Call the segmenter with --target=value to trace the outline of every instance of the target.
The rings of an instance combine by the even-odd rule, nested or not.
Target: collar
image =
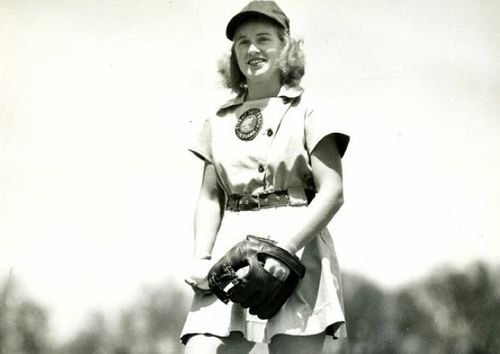
[[[277,97],[280,97],[284,99],[284,101],[290,101],[295,99],[301,96],[304,90],[301,86],[293,86],[283,85],[278,93]],[[239,96],[234,97],[219,107],[218,112],[219,113],[223,111],[234,107],[240,105],[244,103],[247,91],[245,91],[238,95]]]

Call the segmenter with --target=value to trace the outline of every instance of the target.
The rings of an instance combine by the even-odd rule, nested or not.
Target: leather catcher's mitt
[[[269,319],[277,313],[290,296],[305,273],[305,268],[298,257],[275,245],[274,241],[255,236],[249,235],[245,239],[234,246],[210,269],[208,276],[209,287],[218,298],[225,303],[232,301],[239,304],[245,308],[249,308],[250,313],[262,319]],[[274,257],[289,267],[290,273],[285,280],[278,279],[264,269],[264,264],[267,257]],[[245,276],[241,277],[236,274],[237,270],[249,266],[248,272]]]

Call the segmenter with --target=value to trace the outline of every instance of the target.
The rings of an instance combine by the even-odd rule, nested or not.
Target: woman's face
[[[256,81],[265,80],[271,78],[279,77],[279,66],[281,50],[283,46],[283,42],[279,39],[276,27],[269,23],[256,20],[251,20],[244,23],[238,27],[235,33],[233,41],[234,49],[239,69],[249,81]]]

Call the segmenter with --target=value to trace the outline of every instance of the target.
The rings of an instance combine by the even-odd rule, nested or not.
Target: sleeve
[[[208,118],[201,121],[202,122],[193,123],[193,134],[190,142],[188,146],[188,150],[195,154],[199,158],[208,162],[213,163],[212,152],[212,137],[210,119]]]
[[[338,119],[333,112],[329,113],[323,110],[315,109],[306,111],[305,120],[305,135],[306,145],[310,154],[313,151],[320,141],[329,136],[334,136],[338,146],[340,156],[343,157],[345,153],[350,140],[349,130],[345,123]]]

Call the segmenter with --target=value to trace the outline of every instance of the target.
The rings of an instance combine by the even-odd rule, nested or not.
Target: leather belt
[[[287,189],[282,191],[277,191],[270,193],[256,195],[244,194],[237,194],[229,195],[226,205],[226,210],[235,211],[253,211],[268,208],[273,208],[292,205],[290,203],[290,197]],[[307,204],[312,200],[315,192],[306,190]]]

